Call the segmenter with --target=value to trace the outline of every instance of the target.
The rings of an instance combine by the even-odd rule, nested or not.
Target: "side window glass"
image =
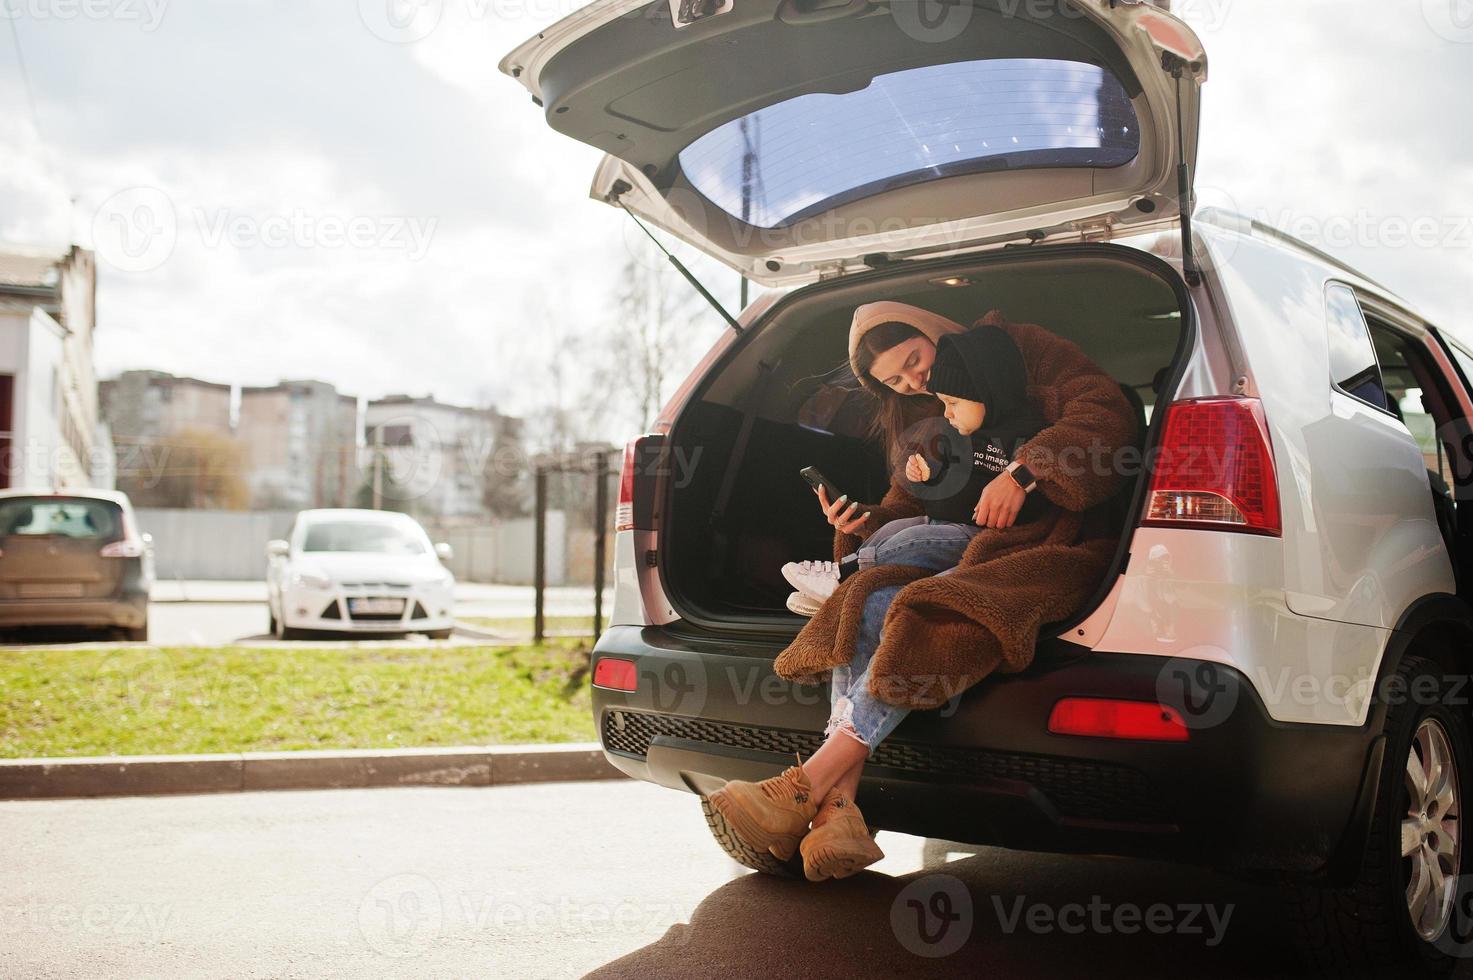
[[[1445,344],[1446,348],[1451,354],[1463,376],[1464,386],[1473,391],[1473,357],[1468,354],[1455,344]]]
[[[1387,398],[1366,322],[1352,291],[1347,286],[1332,284],[1326,290],[1327,319],[1331,381],[1341,391],[1383,410],[1392,410]]]

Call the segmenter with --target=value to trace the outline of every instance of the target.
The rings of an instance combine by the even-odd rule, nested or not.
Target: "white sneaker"
[[[820,607],[820,603],[800,592],[794,591],[786,601],[786,605],[789,610],[801,616],[811,617],[816,614]]]
[[[789,562],[782,567],[782,574],[793,587],[806,596],[819,602],[826,601],[835,590],[839,582],[839,571],[837,563],[833,561],[805,561],[803,562]]]

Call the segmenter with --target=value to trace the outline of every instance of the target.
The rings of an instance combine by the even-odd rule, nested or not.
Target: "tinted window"
[[[1042,167],[1115,167],[1133,160],[1139,151],[1139,130],[1131,102],[1117,79],[1100,67],[1076,62],[1040,59],[1001,59],[930,66],[877,76],[862,90],[840,94],[807,94],[760,110],[721,126],[689,144],[678,157],[690,183],[720,208],[756,227],[773,228],[865,195],[956,174]]]
[[[18,497],[0,501],[0,536],[28,536],[51,535],[77,539],[117,540],[123,538],[121,509],[109,501],[82,498]]]
[[[1384,410],[1390,409],[1366,322],[1352,291],[1343,285],[1331,285],[1326,292],[1331,381],[1344,392]]]
[[[408,528],[379,522],[342,522],[315,523],[308,527],[302,550],[306,552],[368,552],[413,555],[427,553],[423,541]]]

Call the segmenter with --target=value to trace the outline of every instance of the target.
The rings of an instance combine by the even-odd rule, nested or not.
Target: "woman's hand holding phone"
[[[848,501],[845,495],[834,501],[830,501],[823,487],[819,486],[815,490],[828,522],[843,533],[850,534],[863,534],[863,528],[871,512],[856,515],[860,503]]]

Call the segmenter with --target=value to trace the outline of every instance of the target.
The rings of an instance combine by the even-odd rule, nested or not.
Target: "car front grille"
[[[957,780],[988,778],[1027,782],[1048,797],[1062,815],[1076,818],[1140,824],[1168,824],[1173,822],[1152,782],[1145,774],[1125,766],[1085,760],[910,742],[890,738],[881,742],[869,764],[934,778]],[[783,729],[760,728],[694,718],[653,714],[615,709],[604,713],[603,744],[608,750],[646,757],[652,737],[658,735],[791,756],[796,751],[807,757],[816,752],[824,740],[822,734]]]

